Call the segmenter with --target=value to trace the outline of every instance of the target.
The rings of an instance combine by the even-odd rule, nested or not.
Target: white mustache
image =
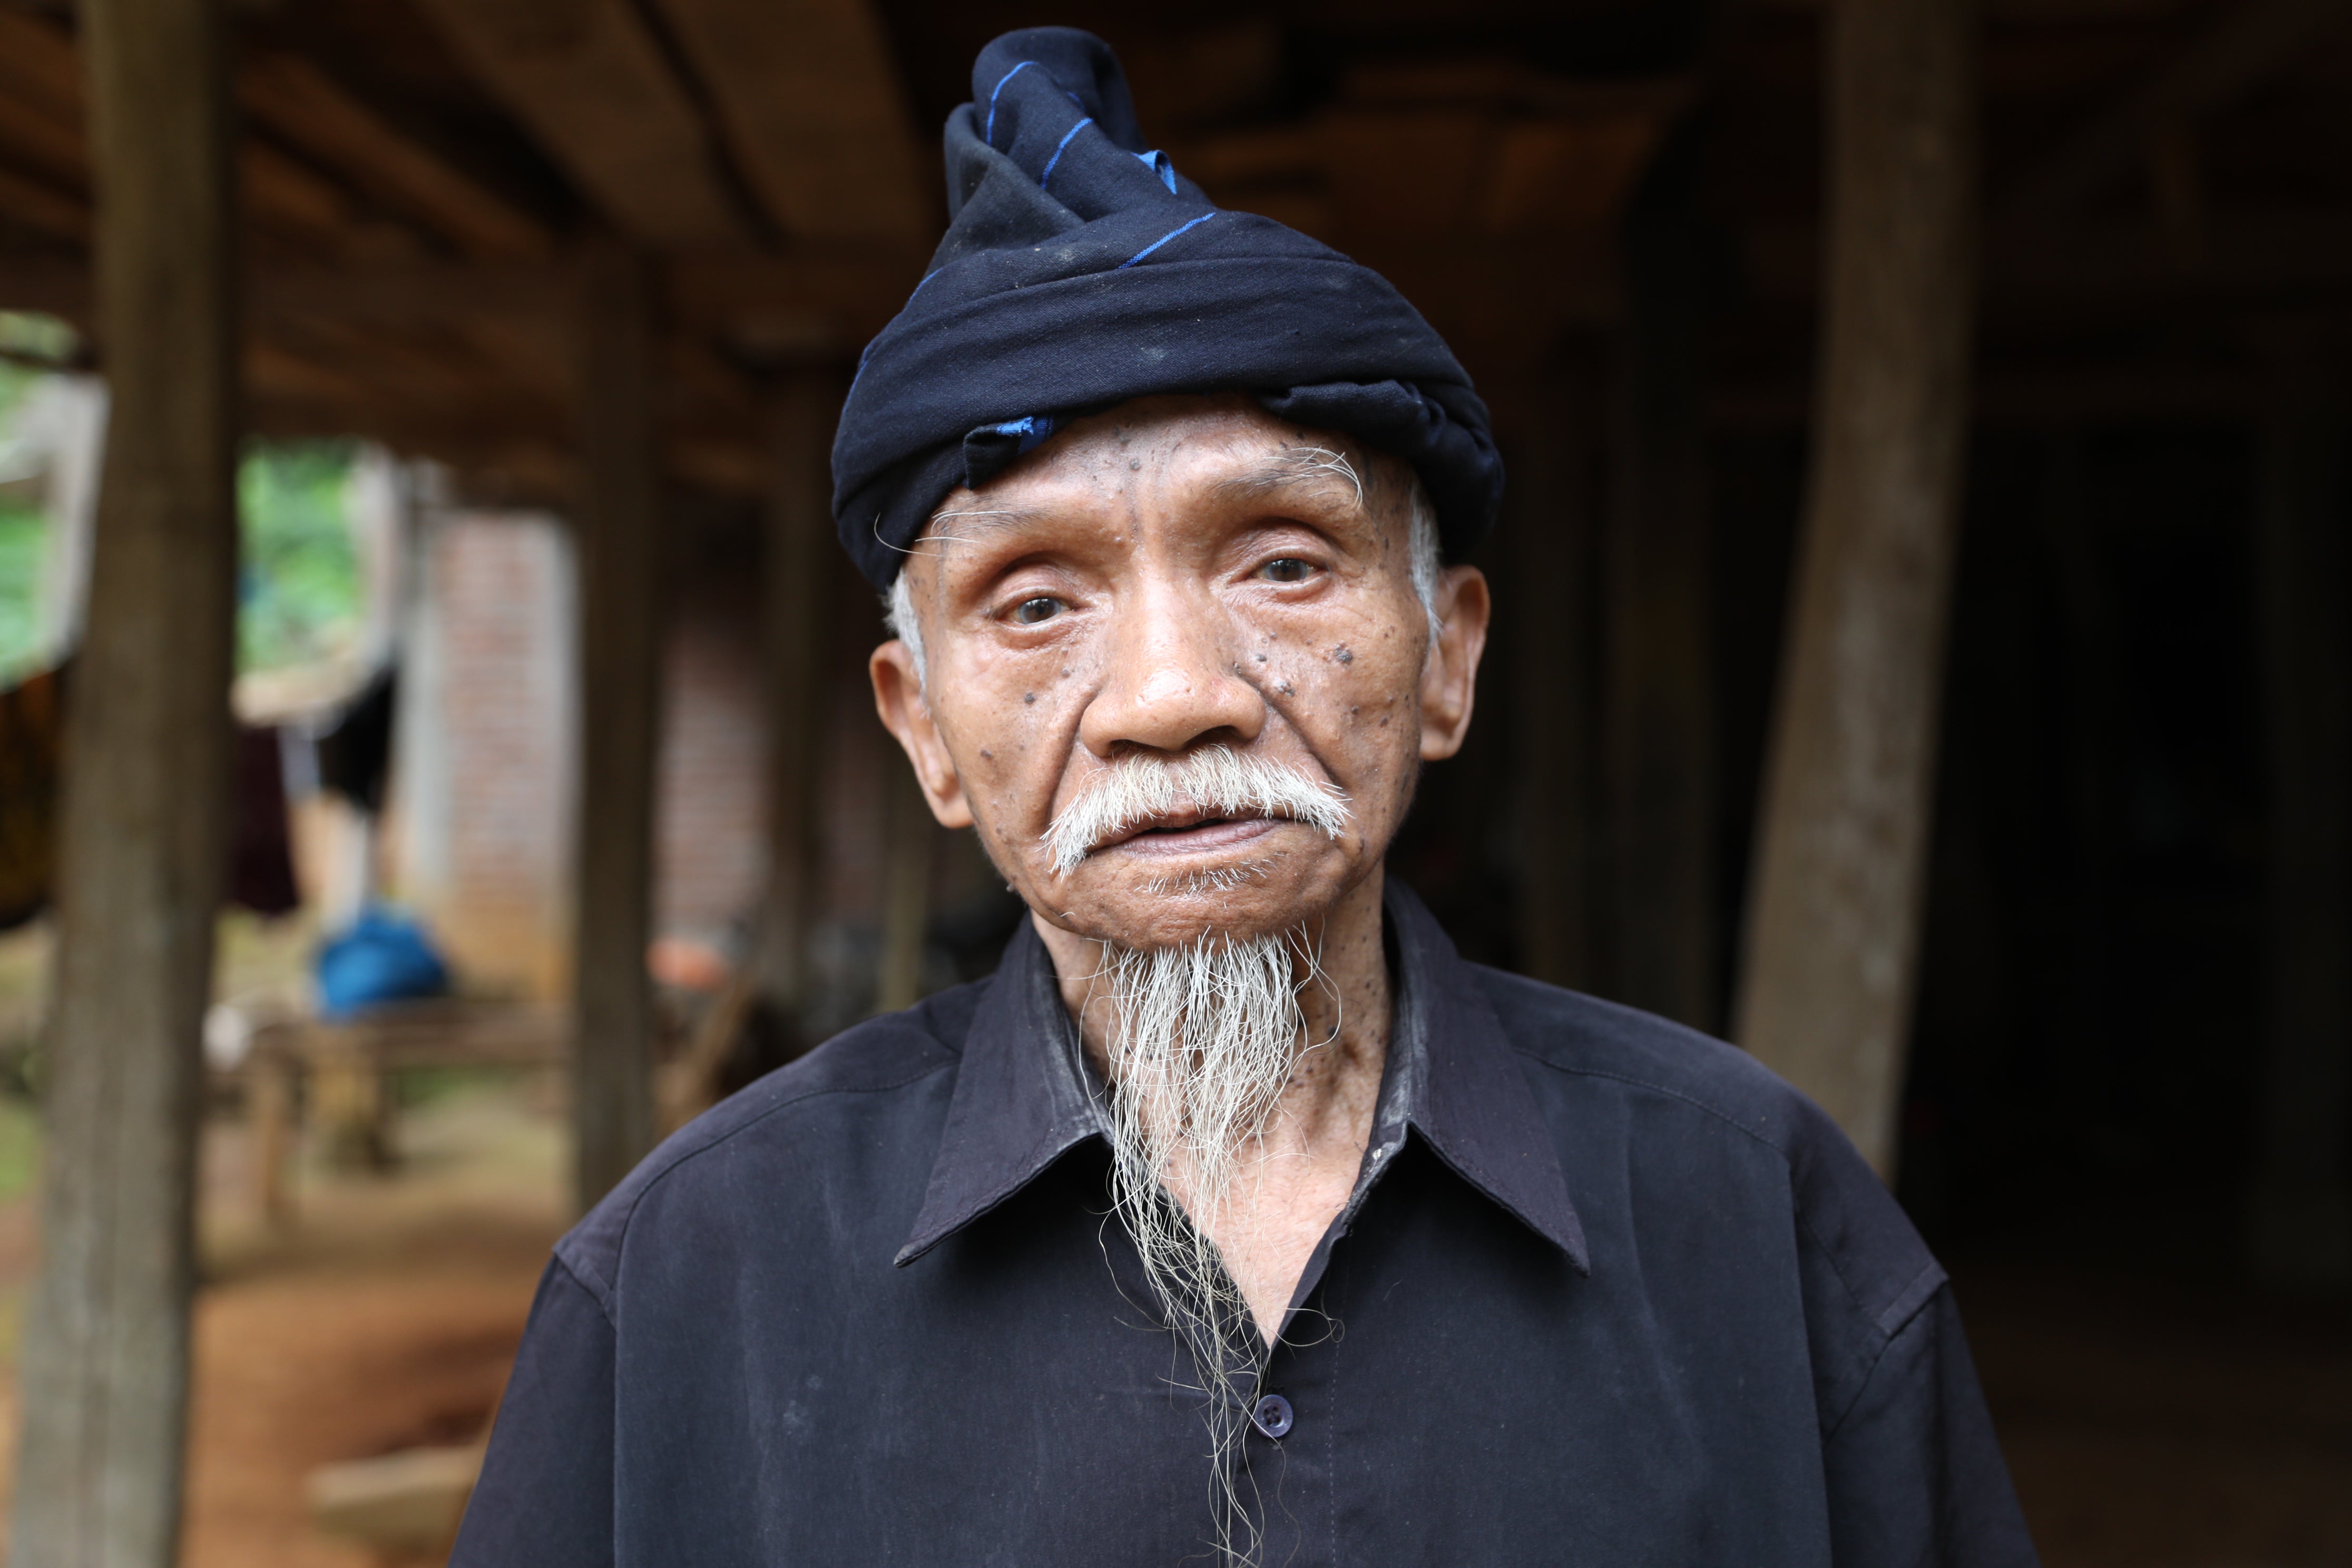
[[[1262,816],[1296,820],[1338,838],[1348,822],[1347,795],[1335,785],[1311,778],[1293,767],[1213,744],[1172,763],[1134,754],[1119,760],[1055,817],[1044,837],[1057,873],[1073,871],[1093,850],[1145,822],[1189,809],[1213,816]]]

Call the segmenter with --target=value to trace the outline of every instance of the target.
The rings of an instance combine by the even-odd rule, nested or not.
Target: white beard
[[[1245,1403],[1230,1384],[1242,1346],[1262,1365],[1264,1342],[1210,1236],[1254,1164],[1261,1135],[1307,1042],[1299,994],[1320,973],[1304,932],[1253,938],[1207,935],[1182,946],[1146,950],[1106,946],[1101,979],[1108,983],[1113,1016],[1107,1053],[1111,1093],[1112,1191],[1116,1208],[1177,1342],[1189,1352],[1207,1398],[1221,1554],[1228,1563],[1253,1561],[1258,1530],[1235,1489],[1233,1459],[1248,1425]]]

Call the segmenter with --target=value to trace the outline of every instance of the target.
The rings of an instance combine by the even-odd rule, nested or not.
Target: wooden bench
[[[259,1207],[272,1226],[289,1226],[296,1216],[289,1174],[300,1120],[323,1130],[348,1159],[383,1168],[395,1158],[396,1077],[403,1072],[458,1068],[543,1068],[566,1065],[572,1056],[569,1016],[551,1006],[463,999],[437,999],[381,1006],[346,1019],[289,1018],[257,1025],[242,1068],[253,1139],[253,1163]],[[306,1081],[310,1091],[302,1112],[300,1089]]]

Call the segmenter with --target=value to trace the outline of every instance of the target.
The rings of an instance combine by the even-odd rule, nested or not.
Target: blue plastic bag
[[[419,923],[390,908],[373,906],[363,910],[350,929],[322,942],[314,963],[322,1017],[343,1018],[372,1005],[445,994],[449,987],[449,970]]]

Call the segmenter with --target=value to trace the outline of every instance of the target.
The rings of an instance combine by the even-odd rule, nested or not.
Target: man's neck
[[[1321,973],[1299,993],[1305,1022],[1289,1079],[1253,1146],[1243,1152],[1243,1170],[1223,1213],[1213,1218],[1209,1230],[1269,1343],[1274,1339],[1313,1249],[1352,1194],[1375,1116],[1391,1025],[1391,983],[1382,937],[1382,872],[1377,868],[1306,929]],[[1102,969],[1103,944],[1037,920],[1034,921],[1055,963],[1063,997],[1095,1067],[1110,1077],[1111,999],[1093,977]],[[1171,1194],[1192,1212],[1187,1194],[1177,1184]]]

